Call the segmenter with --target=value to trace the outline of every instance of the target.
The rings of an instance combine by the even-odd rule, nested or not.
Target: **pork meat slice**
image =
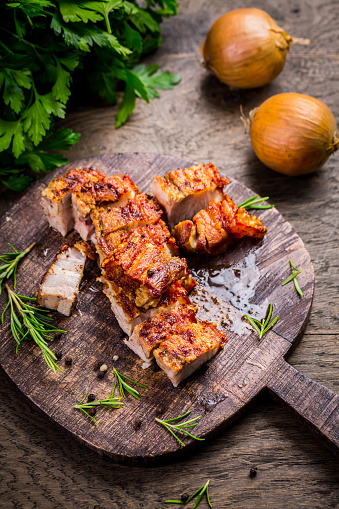
[[[162,295],[174,282],[184,280],[188,275],[187,263],[185,259],[177,257],[178,249],[165,224],[161,220],[157,223],[131,230],[110,256],[102,262],[103,275],[107,280],[112,281],[122,289],[126,296],[134,302],[137,307],[147,308],[156,306]]]
[[[72,191],[72,204],[74,219],[74,228],[85,241],[90,240],[94,242],[97,239],[95,226],[92,219],[91,212],[107,204],[111,210],[115,207],[123,207],[139,193],[138,188],[127,174],[123,176],[119,174],[110,177],[106,177],[102,180],[90,180]]]
[[[223,201],[223,187],[231,182],[228,179],[220,175],[218,170],[211,162],[207,165],[200,164],[189,168],[172,170],[163,177],[156,176],[152,184],[152,190],[155,197],[160,204],[165,210],[170,227],[173,228],[177,223],[186,219],[190,219],[200,210],[206,207],[211,200],[218,201]]]
[[[81,170],[71,169],[66,175],[53,179],[50,183],[47,188],[42,191],[42,195],[41,204],[47,216],[50,226],[56,229],[64,236],[74,227],[74,220],[71,196],[73,191],[80,186],[92,179],[103,180],[105,175],[92,168],[79,169]]]
[[[122,229],[128,231],[134,228],[145,226],[148,224],[155,224],[161,218],[162,210],[153,197],[140,193],[130,200],[123,206],[118,207],[113,206],[109,203],[105,205],[92,210],[91,215],[98,239],[103,238],[110,234]]]
[[[180,382],[189,376],[195,371],[204,363],[211,359],[220,350],[222,342],[226,342],[226,337],[224,333],[217,329],[216,324],[205,322],[196,322],[188,321],[186,325],[169,332],[167,337],[153,352],[155,358],[157,363],[170,379],[174,387],[178,386]]]
[[[108,280],[103,276],[97,279],[103,283],[103,291],[110,301],[112,310],[115,315],[118,322],[123,331],[130,337],[135,327],[142,322],[155,314],[175,308],[180,305],[189,303],[187,292],[179,283],[175,283],[169,287],[167,291],[163,294],[156,307],[142,308],[138,308],[132,300],[128,298],[114,282]],[[126,339],[126,344],[133,349]]]
[[[182,222],[174,227],[173,234],[180,248],[184,251],[190,253],[196,252],[211,255],[216,255],[225,251],[234,238],[239,238],[245,236],[249,236],[260,239],[264,237],[266,229],[260,219],[250,214],[244,208],[238,208],[231,198],[226,195],[223,203],[211,201],[205,209],[200,211],[194,216],[192,221],[188,220]]]
[[[40,284],[37,302],[40,305],[50,309],[56,310],[65,315],[69,316],[77,302],[79,287],[83,274],[86,258],[86,253],[75,246],[64,245],[56,257],[55,261],[44,276]]]
[[[153,352],[160,344],[168,338],[169,333],[182,327],[189,327],[190,323],[196,322],[195,314],[196,308],[192,306],[187,297],[186,302],[177,300],[177,306],[164,310],[159,309],[158,313],[148,318],[134,328],[133,333],[129,339],[124,341],[144,362],[143,368],[150,366],[154,357]]]

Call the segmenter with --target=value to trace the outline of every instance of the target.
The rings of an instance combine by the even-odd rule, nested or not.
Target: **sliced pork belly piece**
[[[246,236],[262,239],[267,231],[266,227],[263,225],[262,220],[253,215],[249,214],[244,208],[237,208],[235,204],[227,194],[221,206],[225,219],[227,223],[226,228],[229,233],[235,238],[240,238]]]
[[[157,224],[131,230],[127,237],[120,243],[111,256],[102,263],[105,278],[112,281],[120,287],[127,297],[133,301],[137,307],[155,307],[164,292],[176,281],[184,280],[188,274],[186,259],[180,259],[177,255],[177,247],[164,222],[160,221]]]
[[[156,307],[151,307],[147,309],[137,307],[133,301],[127,297],[121,289],[113,282],[108,280],[102,275],[98,280],[103,283],[103,291],[110,301],[112,309],[122,330],[130,336],[136,326],[148,318],[158,313],[170,310],[184,304],[189,304],[186,290],[178,283],[172,284],[164,294],[163,294]]]
[[[154,349],[156,348],[164,341],[168,338],[169,334],[176,330],[180,330],[189,327],[191,323],[196,323],[195,313],[197,309],[190,305],[188,298],[182,304],[166,311],[160,312],[142,322],[141,324],[136,326],[130,339],[123,341],[144,361],[143,368],[148,367],[152,362]]]
[[[212,358],[217,353],[221,346],[222,342],[226,342],[226,337],[224,333],[217,329],[216,325],[208,322],[201,322],[195,323],[189,322],[185,328],[178,329],[169,334],[166,340],[161,343],[159,347],[154,350],[154,356],[158,365],[167,375],[176,388],[181,381],[189,376],[203,364]]]
[[[72,207],[71,196],[72,191],[79,186],[84,184],[92,179],[103,180],[105,175],[92,168],[86,168],[80,170],[72,169],[64,176],[52,180],[47,188],[42,191],[42,197],[41,204],[47,216],[50,226],[58,230],[64,237],[74,226],[74,219]]]
[[[124,207],[128,201],[133,199],[139,191],[128,175],[123,176],[119,174],[110,177],[106,177],[102,180],[91,180],[76,188],[72,193],[72,201],[73,213],[75,222],[74,227],[85,241],[89,240],[96,241],[96,233],[91,216],[91,212],[104,203],[108,203],[111,209],[114,207]]]
[[[193,221],[186,220],[176,225],[173,231],[174,236],[180,248],[189,253],[195,252],[211,255],[216,255],[225,251],[231,242],[233,238],[240,238],[244,236],[249,236],[262,239],[267,231],[261,220],[256,217],[251,215],[244,209],[238,208],[231,198],[226,195],[225,199],[222,203],[211,201],[207,207],[199,212],[193,217]]]
[[[39,291],[37,299],[37,303],[49,309],[57,310],[68,317],[77,302],[79,286],[82,278],[86,259],[86,254],[81,250],[74,246],[64,245],[57,256],[55,261],[42,279],[39,287]]]
[[[168,221],[171,228],[181,221],[193,217],[200,210],[207,206],[211,200],[218,201],[223,201],[223,187],[231,182],[226,177],[222,177],[216,167],[211,162],[207,165],[201,164],[184,169],[177,169],[169,172],[163,177],[156,176],[152,184],[152,190],[155,197],[166,212]]]
[[[155,199],[144,194],[137,194],[133,200],[129,200],[126,205],[119,207],[112,206],[108,203],[106,206],[98,207],[92,211],[92,217],[97,233],[97,237],[103,237],[116,231],[122,229],[128,231],[134,228],[156,223],[161,217],[162,211]]]

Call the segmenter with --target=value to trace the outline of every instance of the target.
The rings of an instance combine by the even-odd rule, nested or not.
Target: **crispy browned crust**
[[[167,307],[177,302],[178,302],[182,305],[189,305],[190,301],[187,295],[188,291],[178,282],[173,283],[162,296],[158,304],[159,307]]]
[[[79,241],[74,244],[74,248],[75,246],[79,251],[83,252],[88,259],[95,260],[98,258],[98,255],[87,242],[83,241]]]
[[[208,322],[191,322],[185,327],[178,327],[173,329],[165,340],[161,342],[160,346],[154,350],[154,356],[161,361],[163,366],[175,372],[179,372],[186,365],[192,362],[207,352],[216,348],[220,348],[222,342],[227,342],[225,334],[216,328],[215,324]]]
[[[123,176],[119,174],[109,177],[93,168],[85,168],[83,169],[73,169],[60,178],[53,179],[47,188],[43,191],[42,195],[50,199],[58,201],[68,192],[70,191],[75,195],[77,200],[83,205],[87,205],[91,210],[95,205],[105,202],[113,202],[118,200],[125,194],[131,191],[138,192],[138,188],[127,174]]]
[[[129,200],[125,206],[119,207],[113,207],[107,206],[97,208],[93,214],[96,217],[92,220],[95,224],[96,230],[101,236],[105,236],[120,229],[128,227],[134,223],[155,224],[161,217],[162,211],[158,203],[152,198],[147,197],[145,194],[138,194],[133,200]]]
[[[172,231],[172,233],[177,242],[179,247],[187,253],[196,252],[197,242],[197,232],[195,224],[190,220],[186,220],[177,224]]]
[[[226,230],[235,238],[240,238],[246,236],[262,239],[267,231],[266,227],[263,225],[262,220],[253,215],[249,214],[244,208],[238,208],[230,197],[226,195],[225,199],[222,203],[222,211],[225,217]]]
[[[138,228],[132,229],[122,243],[114,250],[113,254],[102,263],[107,279],[114,281],[125,291],[129,298],[135,299],[137,290],[143,291],[149,298],[154,297],[160,297],[169,287],[173,283],[179,279],[186,276],[188,272],[186,260],[176,256],[172,256],[167,247],[168,244],[175,244],[174,239],[170,238],[170,234],[164,223],[161,221],[156,224]]]
[[[208,165],[201,164],[184,169],[177,168],[177,169],[169,172],[163,177],[157,177],[155,178],[164,190],[167,190],[170,194],[184,197],[201,192],[207,189],[216,189],[220,188],[222,190],[223,186],[229,184],[230,182],[226,177],[222,177],[216,167],[212,163],[206,164]]]
[[[173,231],[177,242],[180,248],[187,252],[193,252],[204,253],[210,255],[216,255],[225,251],[233,238],[240,238],[246,236],[262,239],[267,231],[261,220],[255,216],[251,215],[244,208],[238,208],[231,198],[226,195],[222,203],[211,201],[207,207],[199,212],[194,216],[193,221],[184,221],[175,226]]]

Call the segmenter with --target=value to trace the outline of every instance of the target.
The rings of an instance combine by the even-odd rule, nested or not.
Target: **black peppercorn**
[[[54,336],[54,340],[56,341],[60,339],[62,334],[60,333],[59,333]]]
[[[159,405],[156,410],[158,414],[163,414],[165,410],[163,406]]]
[[[136,430],[140,429],[142,422],[140,419],[136,419],[134,423],[134,429]]]
[[[99,370],[101,366],[103,363],[103,361],[96,361],[94,365],[94,369],[95,371]]]
[[[251,478],[255,477],[257,474],[257,467],[252,467],[250,470],[250,474],[249,474]]]
[[[62,358],[62,352],[58,350],[58,351],[55,352],[56,359],[59,360]]]
[[[95,408],[92,408],[88,409],[88,414],[93,417],[94,417],[96,413],[96,409]]]
[[[106,372],[102,371],[99,371],[98,375],[97,373],[97,378],[101,379],[104,378]]]
[[[180,500],[185,503],[186,503],[189,498],[189,494],[185,493],[181,495]]]
[[[95,395],[93,394],[89,394],[87,399],[89,403],[90,402],[95,401]]]
[[[148,277],[149,277],[153,276],[154,272],[154,270],[150,269],[146,271],[148,272],[147,273]]]
[[[65,365],[67,366],[71,366],[72,364],[72,357],[66,357],[64,363],[65,361]]]
[[[145,235],[143,234],[142,233],[141,238],[145,238]]]

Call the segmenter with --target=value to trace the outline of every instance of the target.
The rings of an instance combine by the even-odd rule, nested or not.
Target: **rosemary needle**
[[[114,393],[118,382],[119,384],[119,392],[121,397],[126,398],[126,396],[124,390],[125,390],[130,394],[136,399],[140,401],[139,392],[135,389],[129,385],[127,384],[125,380],[127,380],[133,384],[140,386],[148,391],[148,387],[140,383],[133,380],[122,374],[114,368],[113,369],[113,370],[115,378],[114,387],[112,393],[112,397]]]
[[[94,408],[97,406],[104,406],[112,408],[119,408],[124,403],[121,401],[122,397],[114,398],[113,393],[108,396],[108,398],[101,400],[89,401],[85,404],[84,402],[87,397],[88,393],[88,388],[87,386],[85,396],[79,403],[74,406],[75,409],[79,409],[89,417],[97,424],[98,424],[97,420],[86,411],[86,409]]]
[[[190,502],[193,498],[197,496],[197,498],[193,507],[193,509],[195,509],[199,504],[205,492],[208,504],[211,509],[212,505],[209,498],[208,489],[209,483],[210,481],[208,480],[205,485],[204,485],[200,488],[192,495],[185,501],[181,500],[166,500],[165,503],[185,504],[185,505]]]
[[[291,260],[290,259],[290,263],[292,270],[292,275],[285,280],[282,284],[282,286],[286,285],[288,283],[293,280],[294,284],[296,290],[300,296],[303,296],[303,293],[298,282],[297,277],[301,272],[301,270],[296,268],[293,264]]]
[[[196,440],[202,441],[206,439],[196,437],[187,431],[186,428],[194,427],[198,425],[198,422],[194,422],[202,417],[201,415],[187,421],[177,424],[170,424],[174,422],[181,420],[192,412],[192,409],[184,414],[178,417],[170,419],[164,420],[158,418],[154,419],[159,423],[163,425],[176,439],[184,448],[185,444],[181,440],[174,432],[173,430],[177,431],[187,435]]]
[[[14,282],[13,285],[15,290],[16,284],[16,272],[19,261],[32,249],[36,242],[30,245],[27,249],[21,252],[17,251],[10,243],[7,244],[13,249],[13,253],[4,253],[0,255],[0,261],[3,263],[0,267],[0,294],[1,292],[1,286],[4,280],[9,279],[13,274],[13,278]]]
[[[10,307],[11,321],[10,320],[12,333],[17,343],[16,354],[23,340],[33,340],[41,350],[48,366],[55,372],[57,369],[62,372],[62,369],[54,361],[58,359],[53,352],[48,348],[48,344],[45,338],[52,338],[51,333],[66,333],[67,331],[61,330],[48,323],[54,319],[45,315],[49,310],[34,307],[23,301],[36,301],[36,299],[24,296],[16,293],[9,288],[6,283],[5,287],[8,293],[8,302],[2,314],[1,321],[4,322],[4,317],[6,312]],[[21,322],[16,314],[16,308],[23,321]]]
[[[273,205],[257,205],[257,204],[267,200],[269,199],[269,196],[264,197],[260,198],[258,194],[250,198],[245,201],[239,205],[238,204],[238,208],[251,209],[270,209],[276,206]]]
[[[260,340],[266,332],[273,327],[278,320],[280,316],[276,316],[269,324],[269,322],[271,318],[273,307],[270,303],[267,312],[266,317],[259,321],[252,317],[246,314],[244,316],[248,321],[256,332],[258,333],[259,337]]]

